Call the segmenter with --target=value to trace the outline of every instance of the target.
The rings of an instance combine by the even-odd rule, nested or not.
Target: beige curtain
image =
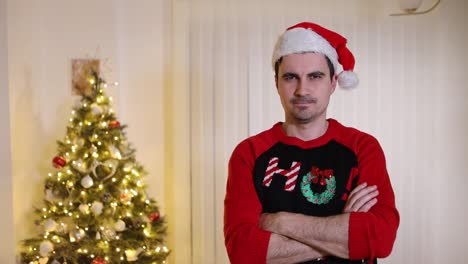
[[[288,26],[304,20],[315,21],[340,32],[349,39],[349,46],[357,58],[356,70],[361,78],[360,88],[353,91],[338,90],[333,96],[329,115],[348,125],[357,127],[378,137],[385,151],[389,170],[396,195],[396,202],[401,214],[401,223],[392,255],[378,263],[465,263],[468,228],[464,223],[467,206],[464,202],[468,171],[466,159],[468,140],[467,104],[468,90],[464,82],[467,54],[464,50],[468,43],[465,14],[468,10],[466,1],[446,1],[433,13],[423,16],[394,18],[387,15],[397,10],[395,6],[383,1],[192,1],[190,5],[188,61],[189,65],[191,150],[193,263],[228,263],[223,242],[223,203],[227,162],[234,147],[243,138],[268,128],[275,122],[284,118],[275,90],[270,61],[272,48],[277,35]]]

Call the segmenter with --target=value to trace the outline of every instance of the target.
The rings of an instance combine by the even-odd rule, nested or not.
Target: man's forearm
[[[325,255],[314,248],[295,240],[286,237],[278,234],[272,233],[269,244],[268,248],[267,257],[267,263],[271,264],[292,263],[305,262],[303,261],[311,260],[323,257]]]
[[[271,216],[275,219],[266,220],[271,223],[268,225],[267,230],[290,238],[298,241],[322,252],[326,253],[326,255],[331,255],[343,258],[349,258],[349,240],[348,236],[349,218],[349,213],[326,217],[318,217],[282,212],[275,214]]]
[[[308,216],[300,214],[286,214],[281,226],[282,234],[293,239],[301,242],[335,256],[343,258],[349,258],[348,234],[349,220],[349,214],[343,214],[326,217],[320,217]]]

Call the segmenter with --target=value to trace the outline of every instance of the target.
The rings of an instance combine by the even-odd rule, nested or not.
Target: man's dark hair
[[[328,57],[329,56],[324,55],[326,59],[329,68],[330,74],[330,78],[332,81],[335,74],[335,70],[333,65],[331,61]],[[275,63],[275,79],[279,78],[278,77],[278,75],[279,67],[282,61],[283,57],[280,57]]]

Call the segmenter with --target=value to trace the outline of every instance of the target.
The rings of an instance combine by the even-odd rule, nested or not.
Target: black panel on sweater
[[[344,207],[349,190],[346,189],[352,168],[358,167],[356,154],[350,149],[333,140],[322,146],[309,149],[305,149],[295,146],[278,143],[259,156],[255,164],[253,177],[256,190],[263,207],[263,212],[273,213],[283,211],[315,216],[326,216],[335,215],[341,213]],[[332,199],[329,202],[321,204],[315,204],[307,200],[301,190],[301,186],[304,175],[308,174],[313,166],[317,167],[321,170],[325,170],[332,169],[336,182],[336,189]],[[272,179],[270,186],[264,186],[263,182],[270,159],[276,156],[279,160],[277,167],[280,169],[289,170],[294,161],[301,163],[299,174],[297,178],[295,187],[293,191],[285,191],[284,188],[287,178],[279,174],[275,174]],[[313,192],[317,194],[323,193],[327,187],[319,184],[310,182],[310,187]],[[358,177],[354,177],[350,190],[355,187]]]

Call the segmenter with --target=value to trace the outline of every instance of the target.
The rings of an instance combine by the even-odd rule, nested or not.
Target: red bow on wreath
[[[313,177],[312,182],[315,184],[317,184],[317,182],[320,182],[320,185],[324,186],[326,183],[325,179],[330,179],[333,175],[333,170],[331,169],[321,170],[317,167],[313,166],[311,170],[311,175],[316,177]]]

